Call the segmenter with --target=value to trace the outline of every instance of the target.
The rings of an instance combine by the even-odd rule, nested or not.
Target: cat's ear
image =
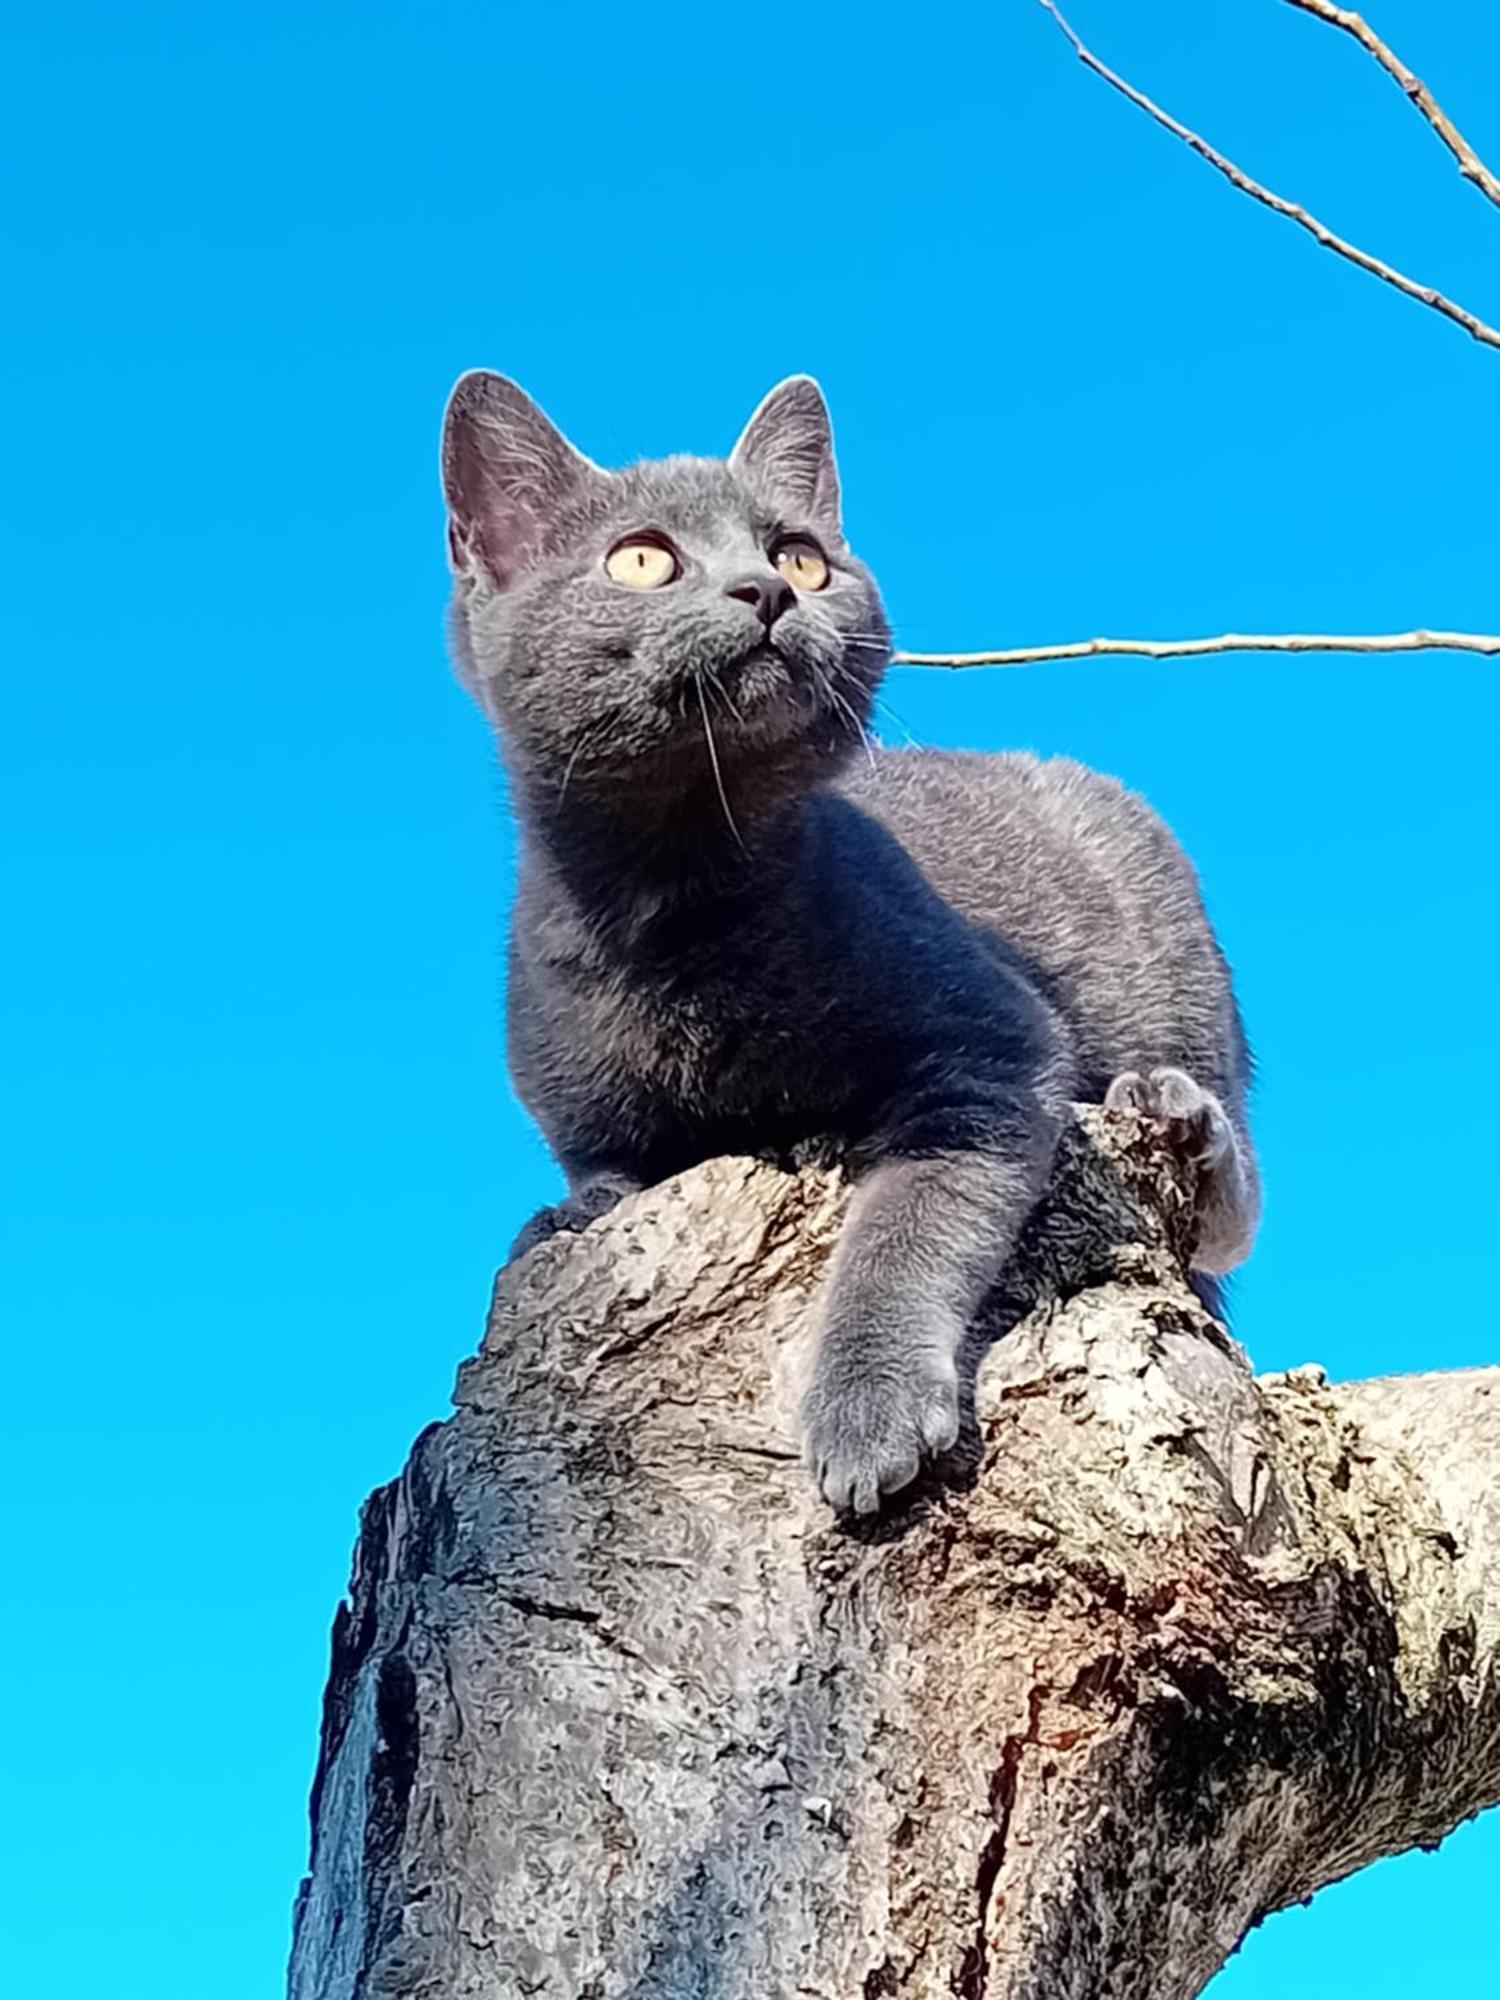
[[[810,376],[793,376],[780,383],[765,397],[746,426],[730,456],[730,468],[766,488],[792,512],[837,532],[840,528],[840,493],[830,419],[820,387]]]
[[[449,512],[449,549],[454,569],[461,577],[482,570],[502,591],[541,550],[548,519],[583,485],[608,476],[575,449],[532,400],[513,381],[489,371],[474,370],[461,377],[451,394],[445,417],[442,450],[442,475]]]

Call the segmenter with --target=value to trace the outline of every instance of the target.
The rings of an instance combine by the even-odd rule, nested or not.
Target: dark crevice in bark
[[[603,1615],[600,1610],[588,1607],[549,1602],[521,1593],[500,1589],[494,1593],[496,1600],[509,1606],[526,1616],[593,1627],[598,1625]]]
[[[364,1938],[363,1969],[366,1974],[402,1930],[402,1907],[399,1898],[387,1892],[393,1877],[392,1864],[402,1842],[421,1749],[416,1673],[404,1650],[412,1626],[410,1610],[391,1649],[381,1656],[376,1670],[375,1695],[376,1742],[370,1761],[367,1783],[368,1810],[364,1829],[364,1879],[376,1892]]]
[[[981,1850],[976,1873],[975,1889],[978,1913],[975,1934],[951,1983],[960,2000],[984,2000],[988,1985],[989,1934],[992,1892],[1004,1862],[1019,1788],[1025,1751],[1039,1742],[1040,1723],[1047,1690],[1040,1683],[1030,1690],[1028,1727],[1024,1733],[1010,1735],[1003,1744],[999,1763],[991,1778],[989,1806],[994,1825]]]
[[[401,1479],[395,1484],[404,1504],[405,1528],[394,1558],[393,1574],[402,1582],[417,1583],[427,1577],[443,1574],[458,1535],[457,1520],[448,1485],[444,1448],[451,1429],[447,1423],[433,1422],[419,1435]]]
[[[337,1607],[332,1627],[330,1672],[325,1691],[319,1749],[309,1805],[316,1863],[316,1840],[324,1786],[347,1733],[362,1669],[374,1644],[378,1622],[377,1599],[368,1579],[385,1567],[389,1548],[393,1505],[398,1481],[373,1490],[363,1506],[349,1598]]]

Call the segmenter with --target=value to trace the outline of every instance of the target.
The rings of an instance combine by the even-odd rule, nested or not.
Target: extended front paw
[[[1127,1070],[1112,1081],[1104,1099],[1106,1110],[1129,1110],[1164,1124],[1168,1141],[1178,1153],[1205,1169],[1215,1166],[1233,1147],[1236,1139],[1230,1119],[1218,1097],[1199,1084],[1188,1072],[1174,1067],[1158,1067],[1145,1074]]]
[[[887,1357],[825,1356],[803,1406],[807,1456],[825,1498],[840,1512],[875,1513],[883,1497],[901,1491],[915,1479],[925,1459],[950,1449],[959,1434],[957,1371],[946,1352],[905,1352]]]

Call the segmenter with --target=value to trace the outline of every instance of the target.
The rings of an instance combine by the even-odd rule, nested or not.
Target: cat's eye
[[[774,545],[771,552],[773,561],[782,577],[800,591],[811,592],[822,590],[828,584],[830,572],[827,560],[820,548],[808,537],[792,536],[784,538]]]
[[[663,540],[650,535],[625,538],[613,547],[606,557],[604,567],[611,580],[632,589],[647,590],[659,588],[676,580],[681,573],[681,567],[673,549]]]

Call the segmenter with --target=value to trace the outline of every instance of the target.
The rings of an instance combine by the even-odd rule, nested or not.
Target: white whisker
[[[603,725],[602,719],[585,728],[580,734],[568,758],[558,790],[558,801],[559,807],[563,802],[573,773],[582,753],[592,739]]]
[[[917,749],[923,749],[929,747],[915,736],[903,719],[883,697],[875,696],[875,705],[889,717],[905,737],[910,746]]]
[[[747,851],[729,806],[721,771],[716,746],[711,727],[701,675],[695,671],[693,678],[702,717],[710,762],[720,803],[730,832],[742,851]]]
[[[822,668],[815,665],[814,670],[826,694],[845,714],[857,732],[872,770],[876,769],[876,761],[870,739],[863,723],[853,706],[834,684],[831,678]]]
[[[740,720],[742,712],[712,668],[705,668],[707,677],[713,689],[718,693],[726,712]]]

